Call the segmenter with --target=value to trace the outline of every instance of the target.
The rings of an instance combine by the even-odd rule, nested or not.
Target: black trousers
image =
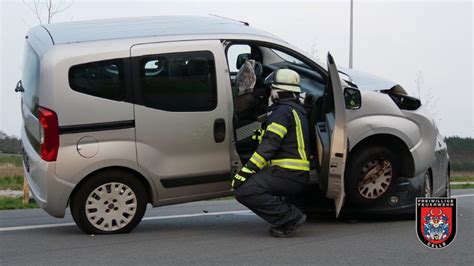
[[[242,185],[234,191],[235,199],[244,205],[266,221],[275,226],[280,226],[289,225],[297,222],[302,217],[303,213],[296,206],[283,202],[274,196],[290,196],[302,193],[308,181],[309,177],[309,173],[305,171],[297,171],[287,170],[276,166],[272,166],[264,168],[251,177]]]

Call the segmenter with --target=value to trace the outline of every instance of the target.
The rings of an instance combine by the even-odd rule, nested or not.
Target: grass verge
[[[450,181],[453,182],[474,182],[474,176],[453,176],[455,177],[451,177]]]
[[[0,196],[0,210],[24,209],[38,208],[38,206],[34,200],[35,199],[30,199],[30,202],[27,204],[23,204],[22,199],[21,197],[12,197]]]
[[[21,155],[1,155],[0,158],[0,165],[7,164],[12,164],[18,167],[22,167],[22,159]]]
[[[451,189],[467,189],[474,188],[474,184],[469,184],[465,183],[467,184],[453,184],[451,185]]]
[[[23,176],[3,176],[5,177],[0,177],[0,190],[8,190],[6,189],[13,190],[22,190],[23,186]]]

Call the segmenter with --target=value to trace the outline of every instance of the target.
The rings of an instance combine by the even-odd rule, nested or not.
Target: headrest
[[[244,94],[251,93],[256,83],[256,77],[254,69],[255,65],[255,61],[253,60],[246,60],[240,69],[236,76],[235,83],[238,90],[238,94],[239,96]]]
[[[242,54],[239,54],[236,61],[236,68],[239,69],[240,69],[247,59],[248,60],[250,57],[250,53],[246,53]]]

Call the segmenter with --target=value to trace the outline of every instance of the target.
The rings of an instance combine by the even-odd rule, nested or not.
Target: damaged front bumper
[[[383,198],[371,205],[362,207],[354,205],[346,201],[341,213],[341,218],[355,217],[359,218],[365,216],[390,217],[394,216],[415,215],[415,198],[423,195],[424,175],[420,175],[413,178],[399,178],[396,183],[392,185],[391,189],[387,191]],[[327,215],[334,216],[334,201],[326,198],[315,184],[304,195],[301,199],[292,201],[306,212],[310,214],[326,216]]]

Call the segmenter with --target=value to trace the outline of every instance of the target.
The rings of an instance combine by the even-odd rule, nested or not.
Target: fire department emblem
[[[452,198],[417,198],[416,201],[417,208],[416,213],[416,218],[417,234],[420,241],[427,246],[434,249],[447,247],[454,239],[456,234],[456,199]]]

